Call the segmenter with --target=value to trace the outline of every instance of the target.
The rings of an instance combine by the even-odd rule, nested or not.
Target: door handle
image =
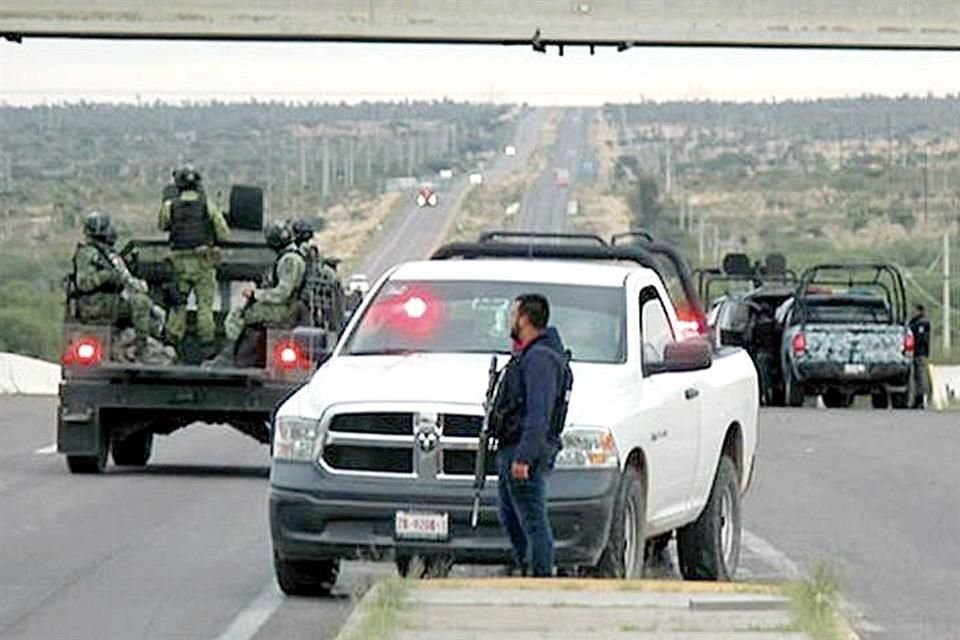
[[[692,400],[698,397],[700,393],[698,389],[694,388],[687,388],[684,393],[685,399]]]

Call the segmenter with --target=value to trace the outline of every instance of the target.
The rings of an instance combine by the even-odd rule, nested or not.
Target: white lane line
[[[51,455],[57,453],[57,445],[58,444],[54,443],[34,450],[34,455]]]
[[[250,640],[283,603],[283,597],[272,579],[263,589],[257,597],[253,600],[242,610],[238,614],[224,632],[217,636],[216,640]]]

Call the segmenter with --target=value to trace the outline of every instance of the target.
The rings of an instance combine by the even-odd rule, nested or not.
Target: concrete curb
[[[383,589],[383,581],[381,580],[374,584],[360,599],[347,618],[340,630],[336,635],[335,640],[347,640],[352,636],[360,629],[367,614],[367,607],[379,597]]]

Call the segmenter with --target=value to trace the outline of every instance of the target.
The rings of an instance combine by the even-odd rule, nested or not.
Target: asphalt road
[[[225,428],[199,425],[157,440],[154,459],[146,470],[126,471],[111,466],[102,477],[71,476],[50,446],[55,439],[54,398],[0,398],[0,640],[220,639],[239,640],[276,638],[314,640],[333,637],[359,594],[377,577],[393,572],[390,564],[350,563],[344,567],[335,597],[327,599],[282,598],[273,583],[266,506],[267,450],[252,440]],[[960,610],[956,607],[960,569],[960,477],[956,462],[960,457],[956,415],[910,412],[801,410],[765,411],[761,417],[761,447],[754,485],[745,503],[745,528],[749,531],[740,578],[751,580],[790,577],[783,567],[796,563],[803,572],[823,562],[837,573],[846,598],[866,617],[860,623],[868,639],[960,639]]]
[[[366,275],[372,284],[385,272],[396,264],[410,260],[424,258],[440,245],[452,227],[461,199],[468,189],[467,176],[461,174],[448,182],[433,181],[438,197],[438,207],[418,207],[415,201],[416,191],[410,193],[409,202],[398,215],[392,216],[375,239],[371,250],[362,262],[358,272]],[[491,165],[482,170],[486,182],[490,183],[524,163],[536,145],[540,130],[547,114],[546,109],[531,109],[519,117],[511,142],[517,149],[517,155],[512,157],[499,155]]]
[[[836,573],[843,593],[866,617],[863,626],[868,638],[896,640],[942,640],[960,637],[960,416],[955,413],[926,413],[910,411],[773,410],[762,413],[758,470],[754,486],[745,503],[745,526],[771,543],[808,571],[820,563]]]
[[[594,114],[594,109],[568,108],[563,111],[558,128],[556,142],[545,170],[535,183],[524,199],[515,224],[517,230],[549,232],[563,232],[567,222],[567,205],[578,177],[581,162],[590,159],[587,154],[589,123]],[[557,185],[555,169],[565,168],[569,173],[569,186]]]

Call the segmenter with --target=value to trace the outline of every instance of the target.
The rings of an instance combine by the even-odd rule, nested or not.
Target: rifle
[[[478,525],[480,497],[485,485],[486,477],[486,459],[489,452],[492,437],[491,428],[491,417],[493,413],[496,393],[499,379],[496,354],[491,359],[488,375],[488,386],[486,392],[484,404],[484,416],[479,435],[474,477],[474,498],[471,517],[471,527],[475,529]]]

